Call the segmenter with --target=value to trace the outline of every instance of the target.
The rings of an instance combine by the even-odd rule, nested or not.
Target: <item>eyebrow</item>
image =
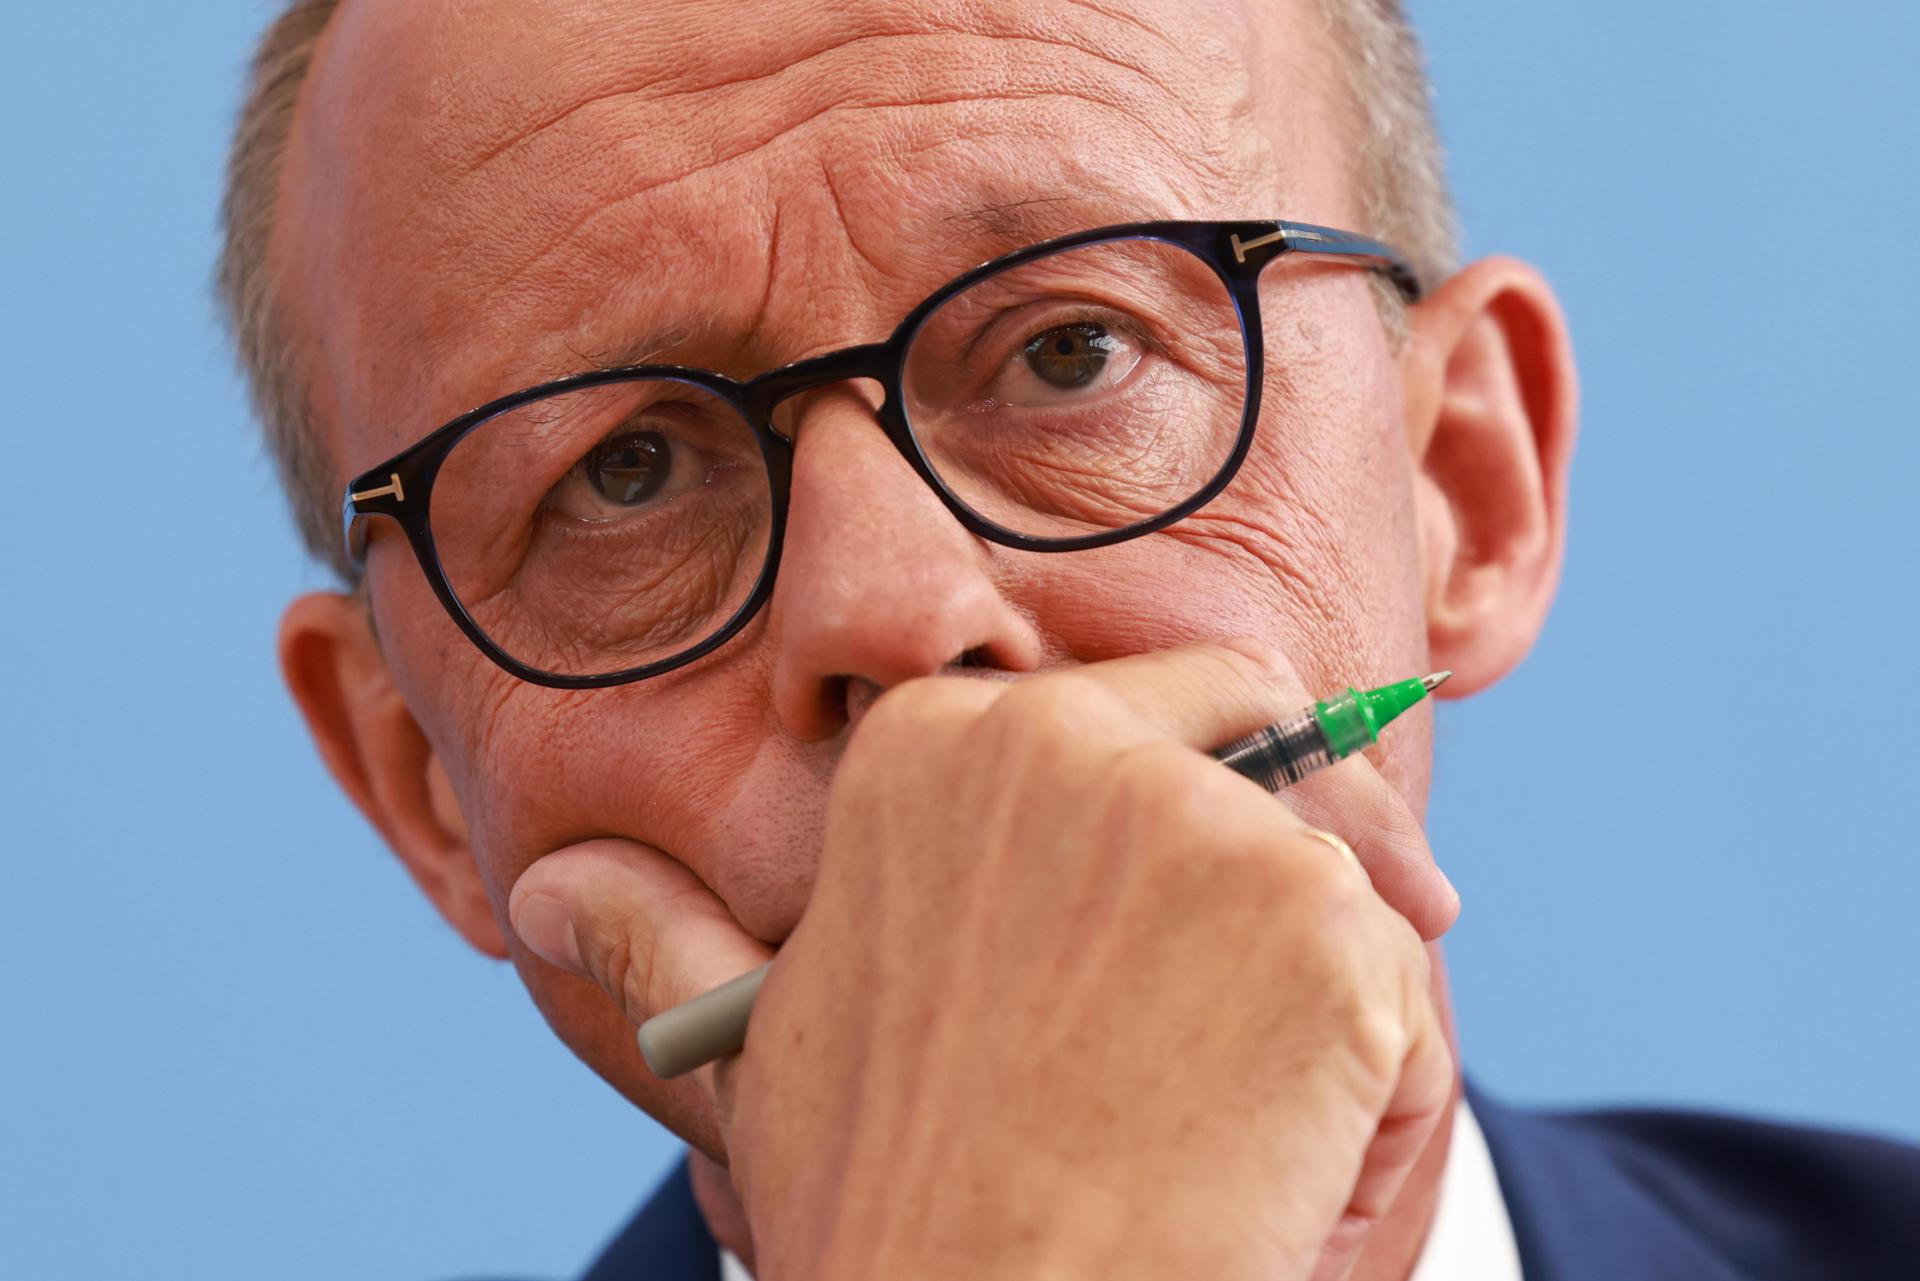
[[[581,348],[570,346],[566,349],[578,363],[564,372],[609,369],[657,363],[659,357],[691,340],[710,325],[681,324],[647,331],[630,337],[606,348]]]
[[[947,215],[942,222],[967,226],[982,238],[1007,243],[1009,248],[1016,248],[1081,229],[1084,220],[1062,219],[1062,212],[1088,209],[1089,203],[1082,196],[1052,195],[988,203]]]
[[[1035,196],[982,203],[944,216],[942,223],[969,231],[986,252],[954,271],[963,270],[1026,247],[1071,234],[1169,216],[1141,208],[1136,201],[1095,187],[1090,191]]]

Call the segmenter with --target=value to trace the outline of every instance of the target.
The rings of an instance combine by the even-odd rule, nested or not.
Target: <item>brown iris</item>
[[[1070,389],[1086,386],[1099,376],[1117,345],[1103,326],[1093,323],[1076,323],[1047,330],[1030,341],[1023,350],[1028,366],[1042,381],[1055,388]]]
[[[664,485],[671,471],[670,445],[660,432],[646,431],[628,433],[608,439],[590,453],[585,461],[585,469],[589,480],[601,495],[617,505],[633,506],[656,495]]]

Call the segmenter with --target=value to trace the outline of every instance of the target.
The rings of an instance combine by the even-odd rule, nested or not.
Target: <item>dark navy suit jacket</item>
[[[1469,1077],[1464,1092],[1486,1139],[1516,1238],[1525,1281],[1920,1281],[1920,1147],[1851,1132],[1804,1127],[1727,1114],[1670,1110],[1538,1111],[1503,1104],[1490,1097]],[[695,1204],[683,1160],[607,1247],[581,1281],[719,1281],[717,1248]]]

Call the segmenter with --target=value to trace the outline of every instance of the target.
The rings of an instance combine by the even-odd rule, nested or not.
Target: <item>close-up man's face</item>
[[[271,258],[336,484],[486,400],[585,368],[639,362],[701,367],[741,379],[830,350],[884,340],[920,299],[981,261],[1058,234],[1147,219],[1284,219],[1369,230],[1355,162],[1358,131],[1315,0],[1127,11],[1083,4],[968,5],[349,3],[324,34],[293,125]],[[661,1083],[643,1065],[627,1015],[598,989],[512,944],[505,908],[517,877],[547,852],[600,835],[654,846],[689,868],[757,939],[779,944],[805,909],[820,848],[828,782],[853,729],[879,693],[942,670],[1003,679],[1216,637],[1254,637],[1276,646],[1317,693],[1454,666],[1459,693],[1496,681],[1530,644],[1552,582],[1529,582],[1499,624],[1441,629],[1437,614],[1471,592],[1450,578],[1457,549],[1476,535],[1453,515],[1473,447],[1429,448],[1450,393],[1422,339],[1422,302],[1400,338],[1369,274],[1289,254],[1259,277],[1265,394],[1251,451],[1225,492],[1173,527],[1111,546],[1054,555],[1013,549],[969,534],[876,424],[877,385],[850,380],[793,397],[776,419],[795,446],[783,550],[769,602],[736,637],[688,666],[629,684],[573,691],[516,680],[459,632],[392,521],[371,521],[364,590],[385,673],[431,750],[419,812],[438,816],[454,852],[421,882],[470,943],[512,959],[555,1032],[614,1086],[715,1157],[720,1134],[701,1078]],[[1422,715],[1369,755],[1418,815],[1426,804],[1432,732]]]

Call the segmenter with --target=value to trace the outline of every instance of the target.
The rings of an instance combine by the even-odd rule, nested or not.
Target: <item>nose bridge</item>
[[[883,393],[883,405],[893,397],[893,363],[890,348],[879,344],[868,344],[827,353],[772,370],[752,380],[746,387],[764,420],[771,424],[774,410],[785,401],[797,395],[842,381],[869,380],[880,383]]]
[[[941,670],[964,654],[978,653],[985,665],[1028,671],[1039,662],[1040,644],[1030,624],[1002,597],[986,551],[897,452],[900,444],[873,437],[873,408],[840,403],[843,395],[828,393],[802,406],[811,440],[795,450],[780,574],[770,600],[768,632],[774,651],[773,701],[786,730],[807,741],[831,733],[850,719],[855,678],[878,689]],[[887,378],[868,364],[840,361],[817,365],[768,396],[768,404],[845,379]],[[882,411],[883,435],[894,435]]]

